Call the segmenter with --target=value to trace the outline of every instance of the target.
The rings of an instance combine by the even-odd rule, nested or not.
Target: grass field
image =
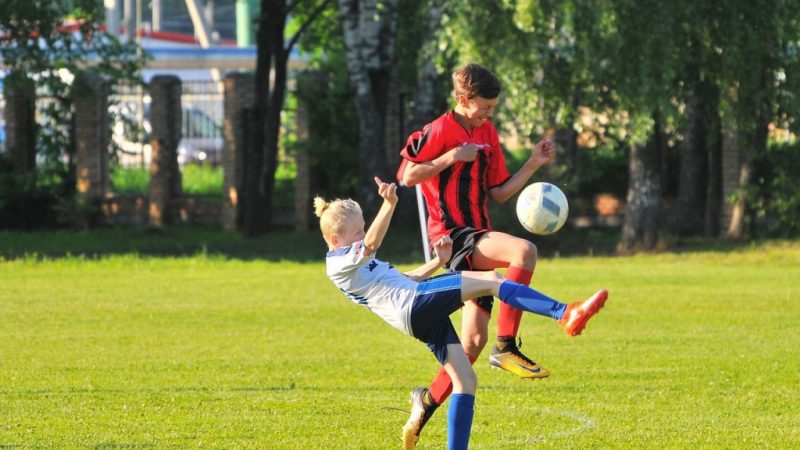
[[[79,236],[73,240],[97,251],[70,251],[49,247],[47,235],[0,234],[0,392],[0,448],[217,448],[236,449],[397,448],[411,388],[429,383],[437,363],[422,344],[397,332],[365,309],[350,303],[325,279],[321,241],[311,241],[320,258],[258,258],[257,250],[271,251],[263,244],[235,244],[252,250],[244,255],[214,251],[236,243],[208,243],[199,252],[192,243],[175,243],[179,256],[160,255],[163,243],[141,250]],[[543,259],[538,266],[533,286],[561,299],[580,299],[604,285],[611,293],[607,306],[579,338],[567,338],[551,320],[529,315],[522,322],[523,351],[553,372],[549,379],[530,382],[488,368],[485,353],[476,365],[479,382],[471,449],[558,448],[800,448],[800,244],[778,243],[721,251],[671,253],[627,258],[599,257]],[[446,445],[446,408],[441,408],[427,426],[418,448],[439,449]],[[20,254],[27,244],[36,254]]]

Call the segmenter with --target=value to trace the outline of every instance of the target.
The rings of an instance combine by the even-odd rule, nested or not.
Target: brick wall
[[[149,213],[150,209],[149,198],[142,196],[115,195],[101,199],[101,210],[103,214],[103,223],[107,225],[131,225],[144,226],[149,224],[150,217]],[[216,225],[221,223],[222,203],[217,199],[188,196],[172,199],[170,207],[175,212],[174,223],[181,224],[193,224]]]

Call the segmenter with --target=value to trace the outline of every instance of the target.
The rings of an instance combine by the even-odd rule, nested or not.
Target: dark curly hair
[[[468,64],[457,69],[452,76],[454,89],[453,93],[455,97],[463,95],[468,99],[472,99],[479,96],[488,99],[493,99],[498,97],[501,89],[501,83],[494,73],[487,69],[477,64]]]

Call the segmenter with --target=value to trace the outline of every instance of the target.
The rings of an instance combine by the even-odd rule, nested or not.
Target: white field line
[[[577,422],[577,426],[570,429],[561,431],[522,438],[516,440],[515,444],[532,444],[554,439],[558,439],[578,434],[595,427],[596,423],[593,419],[585,415],[565,410],[556,410],[548,408],[537,408],[534,410],[544,415],[553,415],[572,419]],[[519,431],[518,427],[515,431]]]

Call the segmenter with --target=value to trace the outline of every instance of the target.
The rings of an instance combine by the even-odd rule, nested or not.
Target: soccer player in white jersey
[[[568,334],[574,336],[581,333],[589,319],[603,307],[607,297],[607,290],[600,290],[586,301],[564,304],[524,285],[504,279],[495,271],[479,272],[475,271],[453,272],[428,278],[446,263],[451,256],[452,244],[448,236],[444,236],[434,244],[436,258],[413,270],[403,274],[386,262],[376,259],[375,255],[385,236],[397,202],[396,185],[382,182],[377,176],[375,181],[384,203],[367,231],[360,205],[351,199],[327,201],[319,197],[314,199],[315,212],[320,219],[321,232],[329,248],[326,259],[327,276],[350,300],[369,309],[394,327],[426,344],[453,381],[453,393],[448,410],[448,449],[467,449],[472,424],[477,378],[448,316],[473,297],[492,295],[516,308],[556,319]],[[414,427],[404,426],[402,438],[404,449],[414,448],[419,437]],[[421,408],[419,402],[412,398],[412,408]]]

